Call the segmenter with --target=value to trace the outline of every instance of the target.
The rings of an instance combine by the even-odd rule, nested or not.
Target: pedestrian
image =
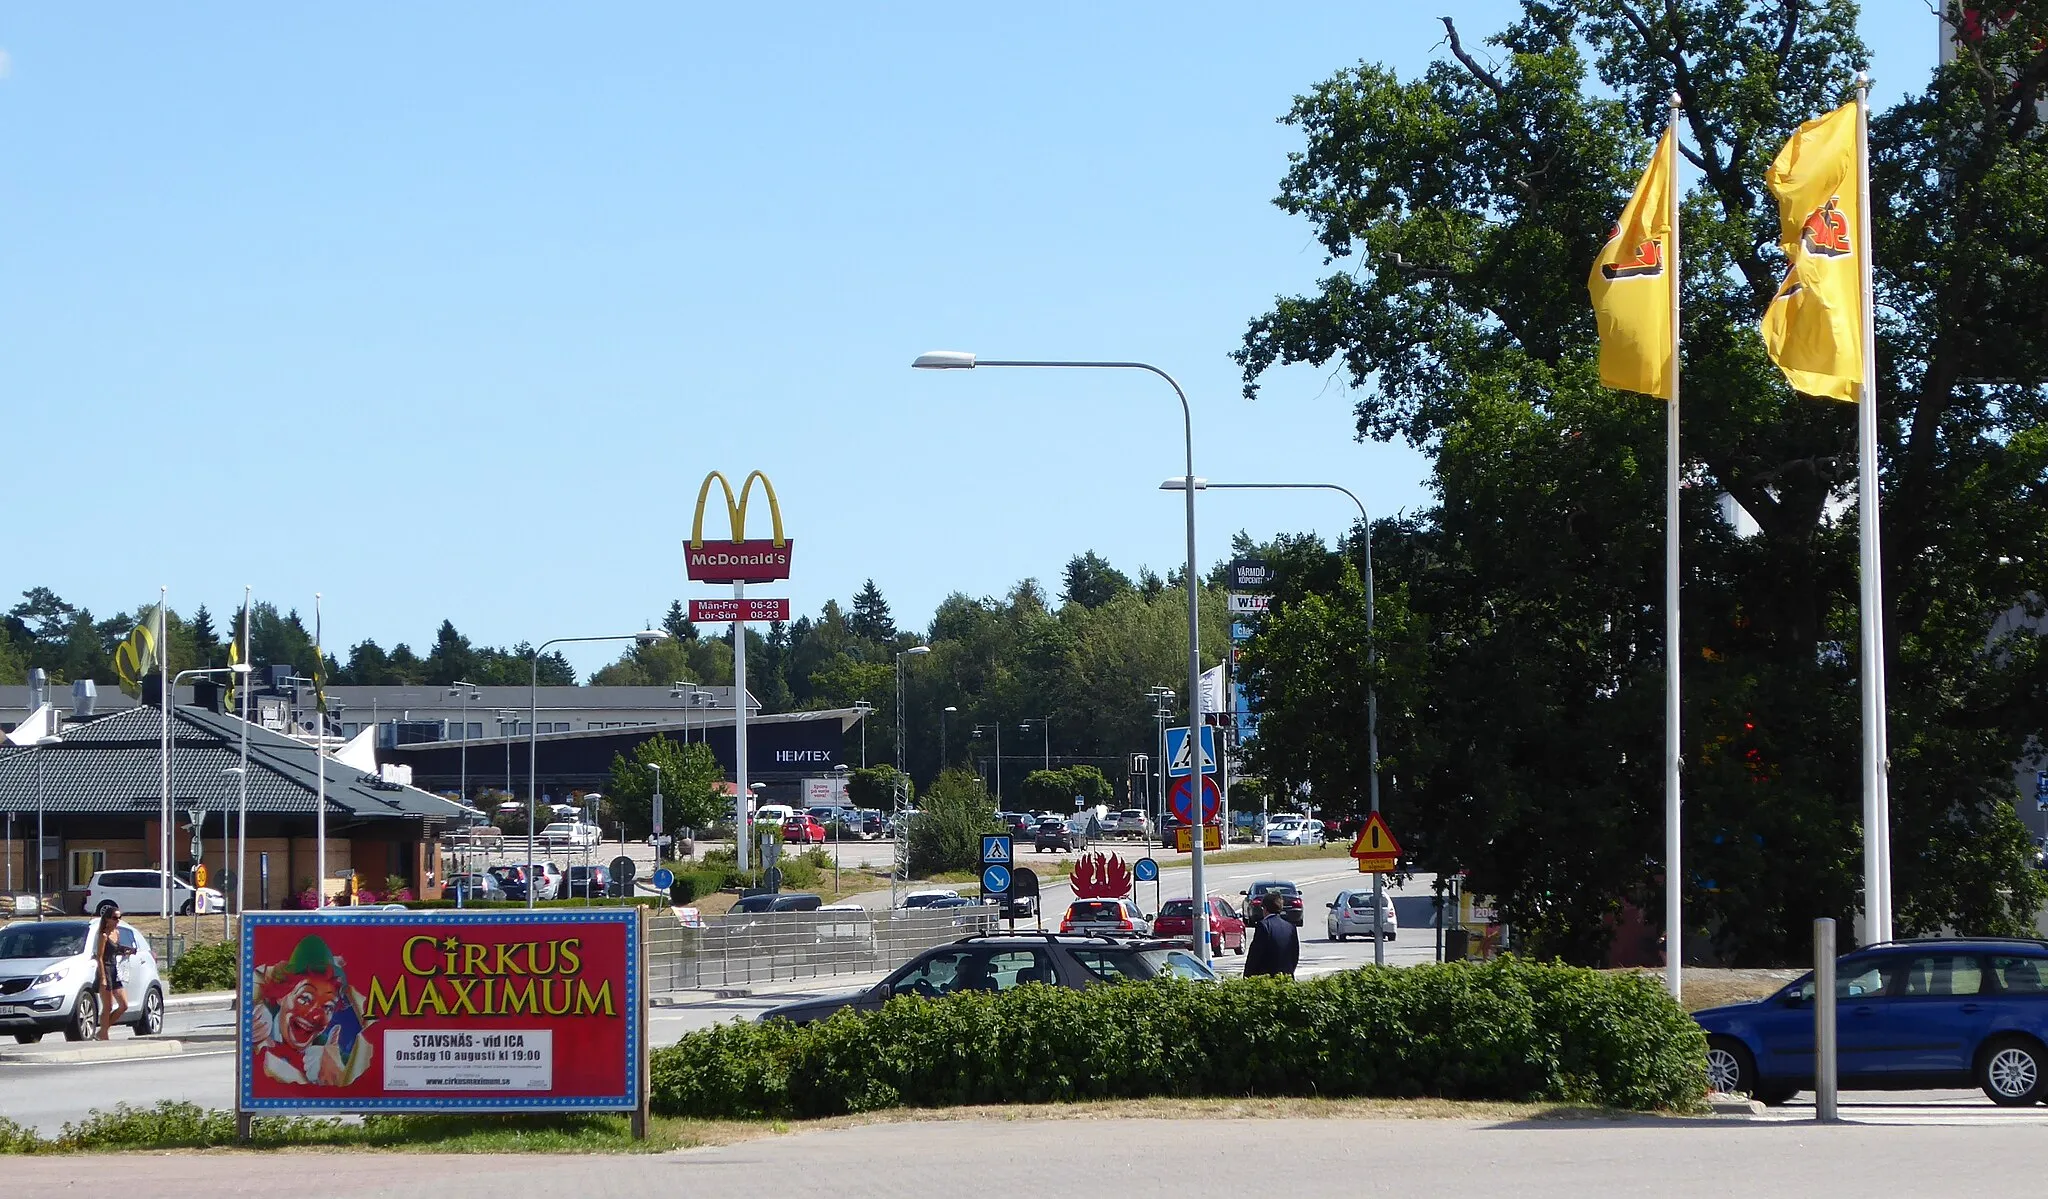
[[[1245,959],[1244,976],[1249,977],[1264,975],[1282,975],[1292,979],[1297,968],[1299,955],[1299,938],[1294,927],[1284,914],[1284,898],[1279,891],[1266,891],[1261,898],[1261,904],[1266,914],[1258,923]]]
[[[97,964],[97,986],[100,1008],[98,1039],[108,1040],[110,1030],[125,1014],[129,1007],[120,970],[119,959],[132,955],[135,950],[121,942],[121,913],[118,907],[108,904],[95,928],[94,956]]]

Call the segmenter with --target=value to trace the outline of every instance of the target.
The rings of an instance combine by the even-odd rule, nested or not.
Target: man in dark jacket
[[[1298,935],[1293,925],[1284,915],[1284,899],[1278,891],[1268,891],[1261,897],[1265,915],[1257,925],[1245,961],[1244,975],[1248,977],[1263,975],[1283,975],[1291,979],[1297,967],[1299,954]]]

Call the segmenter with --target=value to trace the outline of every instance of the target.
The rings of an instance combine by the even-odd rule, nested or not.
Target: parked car
[[[590,848],[599,844],[600,834],[596,825],[575,821],[559,821],[545,825],[538,840],[544,845],[574,848]]]
[[[821,896],[809,893],[759,893],[743,896],[731,907],[730,912],[744,914],[770,912],[805,912],[818,910],[822,904]]]
[[[93,1040],[99,1030],[98,972],[92,944],[98,921],[91,919],[20,920],[0,927],[0,1030],[22,1043],[38,1042],[46,1032],[61,1030],[68,1041]],[[168,989],[147,939],[124,920],[118,926],[120,943],[133,952],[117,962],[130,1008],[122,1021],[138,1035],[154,1035],[162,1031]]]
[[[1039,818],[1027,813],[1017,812],[998,812],[998,817],[1008,833],[1018,840],[1028,839],[1034,836]]]
[[[1261,917],[1263,897],[1267,891],[1277,891],[1283,894],[1283,915],[1297,927],[1303,926],[1303,899],[1299,887],[1290,880],[1261,880],[1253,883],[1243,894],[1245,899],[1244,910],[1253,914],[1255,919]]]
[[[1081,839],[1064,820],[1054,818],[1040,820],[1033,834],[1034,853],[1056,852],[1068,852],[1079,848]]]
[[[1153,932],[1151,920],[1130,899],[1081,899],[1071,902],[1061,921],[1060,932],[1117,934],[1151,936]]]
[[[527,895],[526,872],[524,865],[501,865],[491,867],[486,871],[487,875],[496,881],[506,899],[525,899]]]
[[[526,864],[492,866],[487,872],[497,879],[507,898],[521,900],[527,899],[529,890]],[[563,875],[560,867],[550,862],[534,862],[532,896],[536,900],[554,899],[559,895]]]
[[[1373,936],[1375,932],[1373,916],[1373,891],[1367,888],[1340,891],[1333,902],[1327,905],[1327,936],[1330,941],[1342,941],[1352,936]],[[1380,918],[1379,935],[1388,942],[1397,939],[1398,923],[1391,895],[1382,891],[1379,904]]]
[[[475,900],[502,900],[508,897],[505,889],[494,875],[487,873],[471,873],[451,876],[444,885],[444,894],[446,898],[467,902]]]
[[[1268,846],[1308,846],[1325,844],[1325,838],[1322,825],[1305,817],[1275,818],[1267,824],[1265,839]]]
[[[1212,895],[1208,899],[1207,917],[1211,956],[1219,956],[1227,951],[1242,954],[1247,942],[1247,927],[1243,918],[1231,904],[1220,896]],[[1161,939],[1185,938],[1192,942],[1194,905],[1191,898],[1178,898],[1165,901],[1152,923],[1152,935]]]
[[[86,896],[81,905],[81,914],[97,915],[108,905],[117,906],[125,915],[162,915],[161,871],[149,870],[102,870],[91,876]],[[224,902],[222,892],[212,888],[196,888],[174,875],[171,879],[171,911],[181,915],[222,911]]]
[[[2030,1106],[2048,1095],[2048,942],[2028,939],[1934,938],[1880,943],[1843,956],[1836,963],[1838,1083],[1843,1090],[1929,1089],[1974,1086],[2000,1106]],[[1812,1085],[1815,1048],[1812,975],[1808,974],[1765,999],[1703,1010],[1693,1016],[1707,1034],[1708,1079],[1712,1090],[1748,1094],[1767,1104],[1779,1104]]]
[[[571,865],[565,875],[565,894],[572,898],[593,898],[606,897],[614,894],[613,881],[606,866],[597,865]]]
[[[928,907],[940,899],[958,898],[958,891],[950,888],[935,888],[908,892],[897,905],[900,910],[914,910]]]
[[[477,823],[448,830],[442,834],[442,842],[451,849],[495,850],[502,847],[504,836],[503,831],[490,823]]]
[[[794,809],[787,805],[777,804],[762,804],[754,810],[753,821],[757,827],[779,826],[794,818],[797,814]]]
[[[1105,822],[1105,832],[1121,838],[1138,839],[1149,836],[1152,829],[1152,823],[1144,811],[1137,808],[1130,808],[1113,813],[1109,821]]]
[[[820,822],[807,815],[795,816],[784,822],[782,829],[783,840],[789,844],[814,844],[823,843],[826,838],[825,828]]]
[[[759,1019],[785,1019],[799,1024],[823,1019],[841,1010],[875,1011],[892,998],[911,996],[934,998],[965,991],[999,992],[1032,983],[1076,989],[1103,984],[1174,977],[1213,982],[1216,977],[1184,947],[1100,937],[1055,936],[1050,934],[983,934],[926,950],[872,987],[843,994],[802,1000],[766,1010]]]

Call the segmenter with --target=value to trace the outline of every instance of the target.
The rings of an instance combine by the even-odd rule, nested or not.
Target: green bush
[[[925,797],[923,807],[910,823],[908,835],[908,868],[913,878],[930,878],[942,873],[976,868],[979,864],[982,835],[1008,831],[998,820],[994,803],[973,774],[956,768],[940,773]]]
[[[1704,1037],[1689,1017],[1646,977],[1503,960],[1487,963],[1363,969],[1298,983],[1271,979],[1233,980],[1217,985],[1158,982],[1071,990],[1034,985],[999,994],[961,994],[938,1000],[898,998],[873,1015],[843,1012],[816,1025],[728,1024],[690,1034],[650,1055],[651,1100],[660,1114],[719,1118],[828,1116],[881,1108],[1152,1097],[1363,1096],[1581,1102],[1641,1110],[1694,1107],[1705,1093]]]
[[[674,882],[670,889],[671,902],[680,905],[689,904],[702,897],[717,893],[725,886],[727,870],[721,867],[700,867],[686,871],[676,871]]]
[[[238,986],[239,948],[237,943],[223,942],[187,949],[172,965],[169,972],[169,981],[173,990],[179,992],[234,990]]]
[[[631,897],[614,897],[598,896],[587,899],[581,896],[575,897],[536,901],[535,906],[542,908],[564,908],[638,906],[659,906],[665,899],[658,895],[636,895]],[[491,900],[469,899],[459,905],[466,910],[493,909],[525,909],[528,905],[525,900]],[[446,898],[434,900],[407,900],[402,906],[414,910],[455,909],[458,905],[455,899]]]

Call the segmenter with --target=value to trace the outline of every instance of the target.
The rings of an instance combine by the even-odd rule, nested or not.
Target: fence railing
[[[980,906],[929,911],[827,911],[735,914],[707,921],[703,927],[686,927],[668,917],[653,918],[646,933],[648,984],[651,991],[736,988],[759,983],[891,971],[927,949],[969,935],[994,931],[996,908]]]

